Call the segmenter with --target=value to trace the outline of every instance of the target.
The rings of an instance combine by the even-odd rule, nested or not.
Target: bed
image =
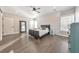
[[[30,35],[37,39],[40,39],[45,36],[49,34],[50,34],[50,25],[41,25],[41,28],[39,29],[30,29],[29,32]]]

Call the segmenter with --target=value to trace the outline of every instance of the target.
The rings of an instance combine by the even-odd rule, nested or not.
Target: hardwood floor
[[[14,52],[14,53],[67,53],[68,52],[68,39],[66,37],[58,36],[55,35],[55,36],[50,36],[50,35],[46,36],[41,39],[39,39],[37,40],[31,37],[29,37],[29,39],[28,40],[25,34],[22,36],[21,35],[15,35],[15,37],[12,37],[12,41],[11,38],[10,39],[8,38],[8,40],[7,40],[8,41],[8,40],[11,40],[11,41],[8,42],[8,43],[5,43],[7,45],[10,42],[10,43],[13,42],[12,44],[9,45],[9,46],[2,50],[0,52],[2,52],[2,53]],[[2,45],[4,45],[4,44],[2,44],[0,45],[0,49]],[[16,41],[14,41],[15,39]],[[17,40],[17,39],[19,39]],[[14,41],[14,42],[13,41]]]

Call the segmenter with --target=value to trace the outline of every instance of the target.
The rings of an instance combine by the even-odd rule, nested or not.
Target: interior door
[[[20,30],[21,34],[22,32],[26,32],[26,21],[20,21]]]

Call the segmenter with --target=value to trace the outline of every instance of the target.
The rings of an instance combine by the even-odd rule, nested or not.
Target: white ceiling
[[[4,12],[15,14],[26,17],[28,16],[32,17],[36,14],[34,14],[31,7],[29,6],[0,6],[1,10]],[[54,13],[56,8],[56,11],[61,11],[73,8],[73,6],[35,6],[36,8],[40,8],[39,12],[40,10],[40,14],[38,15],[43,15],[51,13]]]

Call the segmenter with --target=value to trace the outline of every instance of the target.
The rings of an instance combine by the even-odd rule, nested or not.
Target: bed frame
[[[36,39],[40,39],[45,36],[50,34],[50,25],[41,25],[41,27],[45,27],[49,29],[49,32],[44,35],[40,37],[39,35],[39,31],[35,31],[30,29],[29,32],[29,34],[35,38]]]

